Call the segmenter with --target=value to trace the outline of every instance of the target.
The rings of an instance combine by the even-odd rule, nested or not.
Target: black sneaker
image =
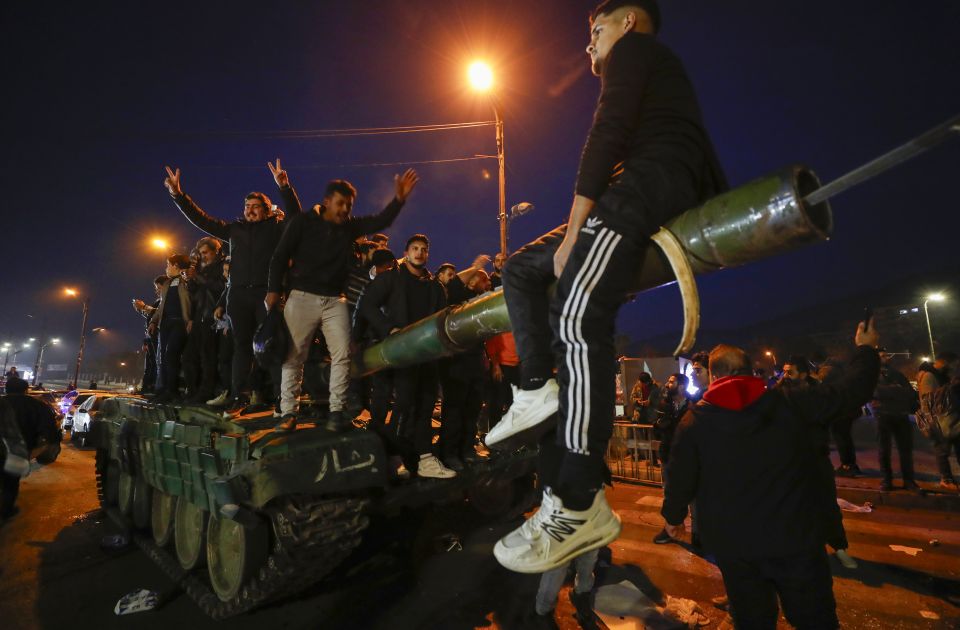
[[[653,539],[654,544],[666,544],[672,542],[673,538],[667,533],[664,527]]]
[[[586,629],[591,628],[596,628],[595,616],[592,604],[592,592],[578,593],[572,589],[569,594],[571,602],[574,606],[576,611],[576,618],[582,628]]]
[[[297,416],[293,413],[289,413],[282,416],[281,421],[275,425],[274,430],[277,432],[290,432],[296,430],[297,420]]]
[[[349,413],[345,411],[331,411],[328,416],[325,428],[328,430],[336,432],[341,432],[348,431],[354,428],[353,424],[353,420]]]
[[[915,481],[911,480],[909,481],[904,481],[903,486],[904,490],[920,494],[923,494],[923,490]]]
[[[860,472],[859,468],[855,466],[847,465],[841,465],[835,469],[836,476],[841,477],[854,478],[859,476]]]
[[[441,459],[444,465],[448,468],[453,470],[457,472],[462,472],[465,468],[464,462],[459,458],[455,456],[442,456]]]

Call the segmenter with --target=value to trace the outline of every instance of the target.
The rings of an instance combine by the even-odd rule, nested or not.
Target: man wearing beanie
[[[726,182],[703,123],[695,92],[680,60],[655,37],[661,24],[659,7],[654,0],[606,0],[591,15],[588,52],[593,73],[602,79],[599,101],[582,154],[568,223],[520,249],[505,263],[503,279],[504,294],[521,363],[521,388],[508,412],[486,437],[487,445],[494,448],[545,432],[546,421],[557,413],[556,439],[563,452],[554,470],[546,472],[544,485],[551,488],[551,501],[522,526],[499,541],[494,552],[501,565],[519,572],[541,572],[556,568],[580,554],[607,545],[619,536],[620,520],[605,501],[603,486],[606,470],[604,455],[612,430],[615,396],[615,353],[613,339],[616,316],[653,236],[665,222],[726,189]],[[553,297],[546,290],[556,280]]]

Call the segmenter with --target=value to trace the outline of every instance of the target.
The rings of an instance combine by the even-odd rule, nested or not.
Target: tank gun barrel
[[[680,242],[695,274],[703,274],[760,260],[829,238],[833,227],[831,208],[826,201],[814,204],[805,201],[820,185],[816,175],[807,167],[796,165],[724,193],[676,217],[665,226]],[[502,291],[489,293],[467,303],[438,312],[369,347],[355,357],[353,369],[355,375],[365,375],[387,368],[406,367],[452,355],[497,334],[510,330],[510,323]],[[658,247],[648,247],[633,284],[634,291],[640,292],[675,282],[674,274],[667,258]]]

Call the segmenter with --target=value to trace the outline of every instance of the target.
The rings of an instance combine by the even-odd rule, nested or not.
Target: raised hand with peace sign
[[[168,177],[163,181],[170,195],[175,197],[181,195],[182,191],[180,185],[180,170],[178,167],[175,172],[168,166],[165,167]]]
[[[281,167],[280,159],[278,157],[275,165],[269,161],[267,164],[268,168],[273,176],[276,183],[279,188],[285,188],[290,186],[289,179],[287,172]]]

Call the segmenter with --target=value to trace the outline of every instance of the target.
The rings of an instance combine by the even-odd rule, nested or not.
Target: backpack
[[[917,426],[925,436],[936,441],[952,441],[960,438],[960,409],[957,404],[959,386],[947,384],[921,396],[921,408],[916,414]]]

